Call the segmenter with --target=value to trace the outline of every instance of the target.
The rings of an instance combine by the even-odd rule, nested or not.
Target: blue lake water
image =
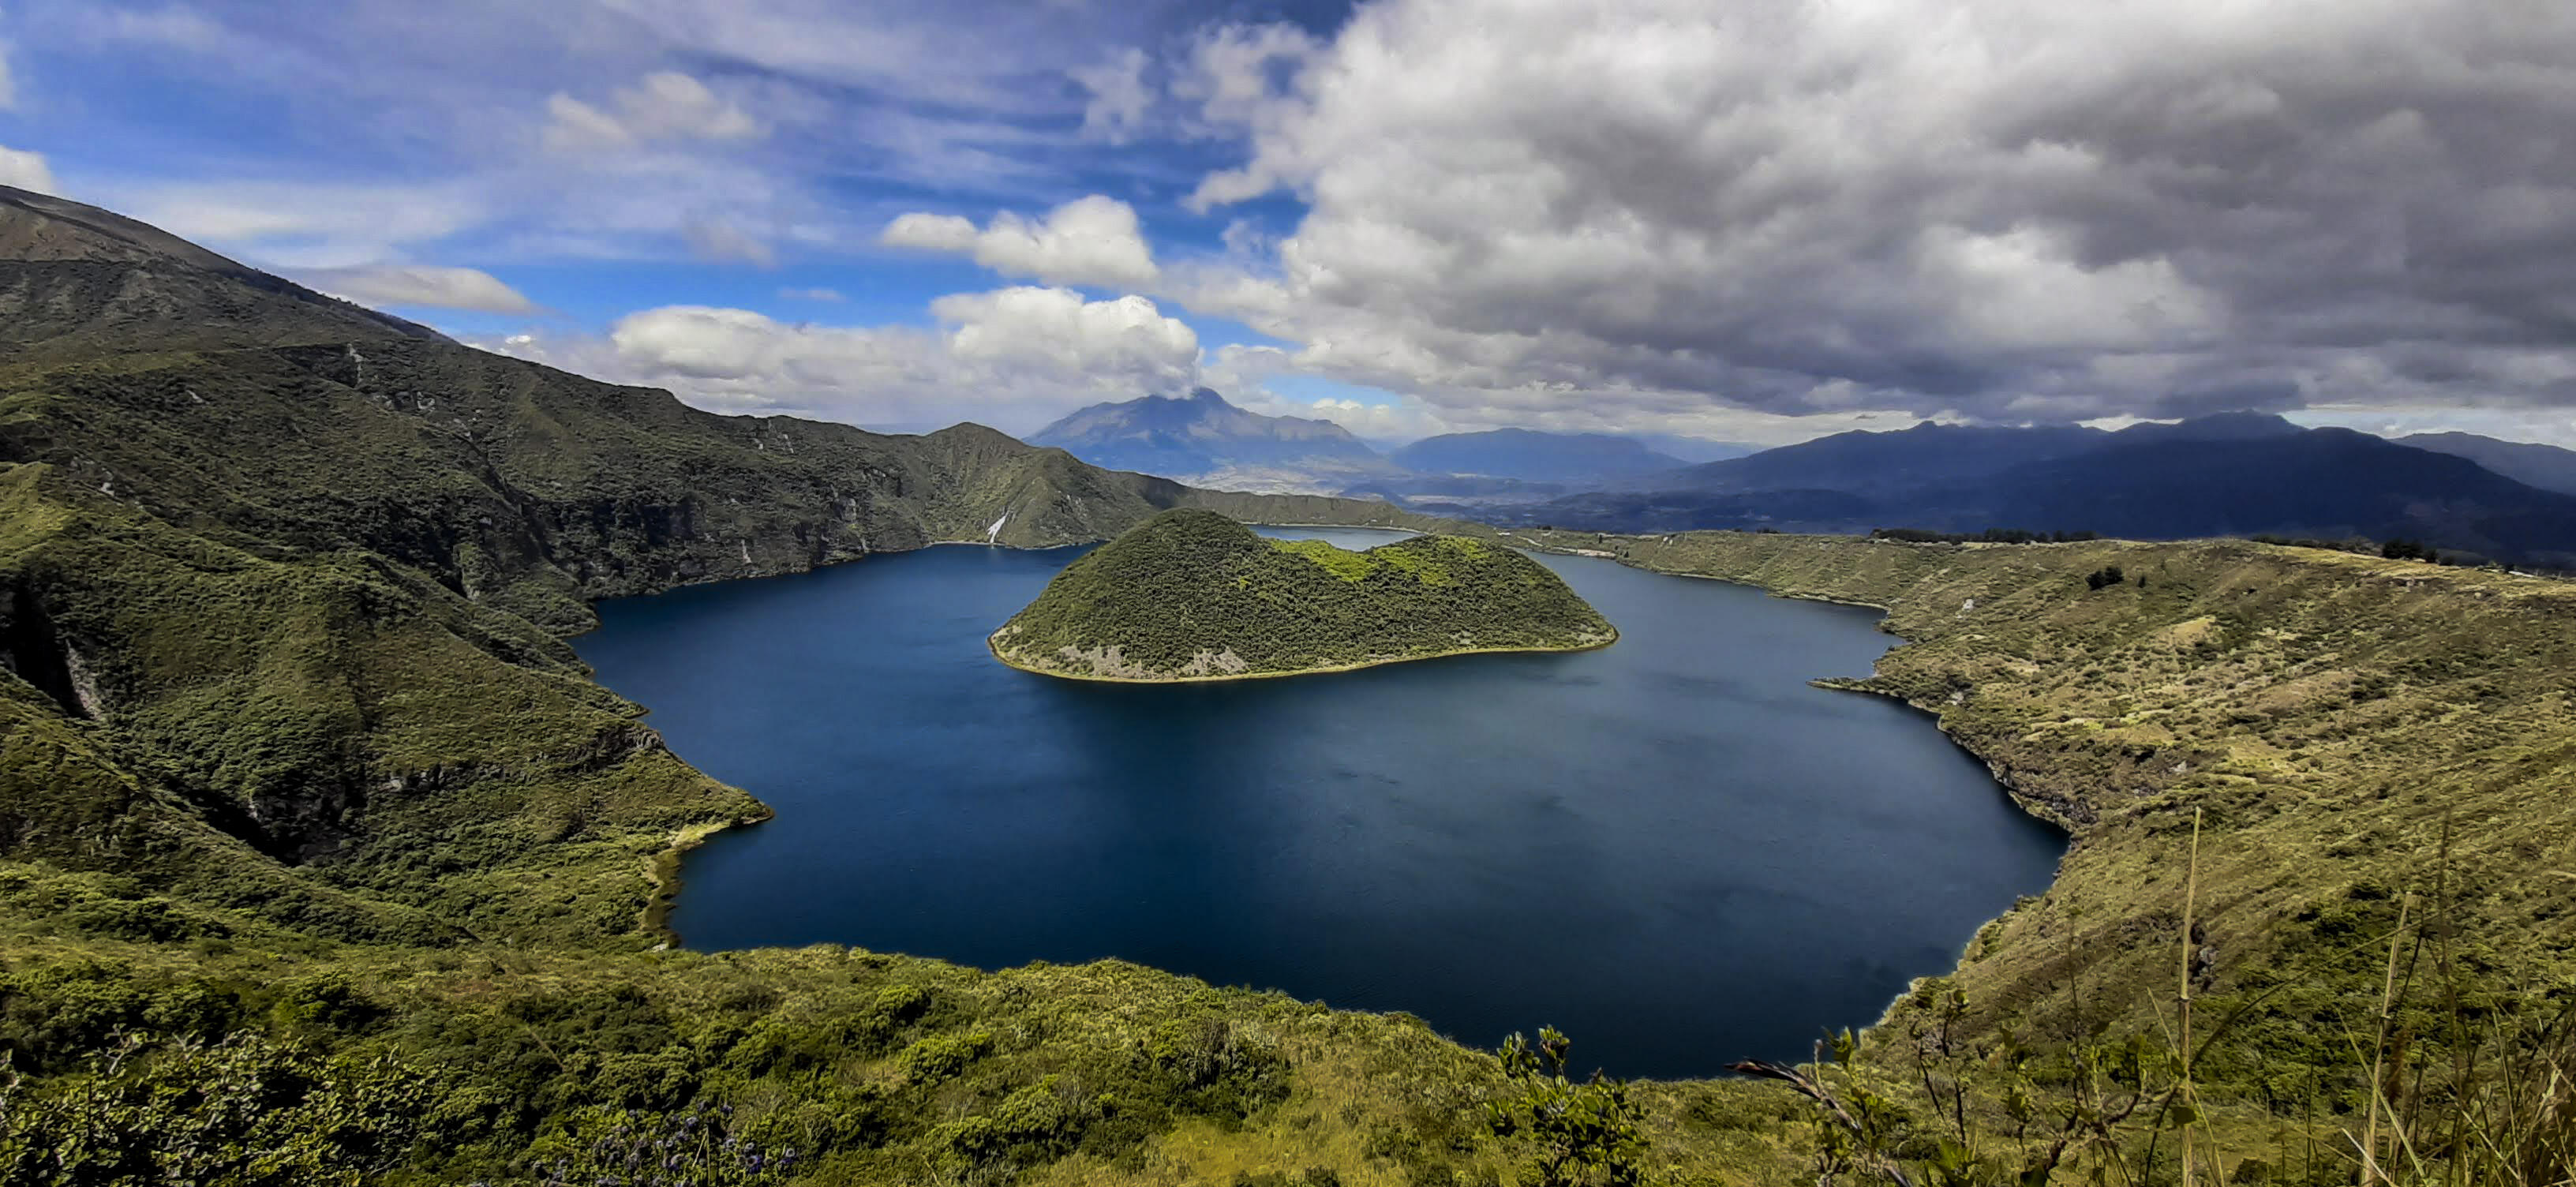
[[[1578,558],[1541,557],[1623,631],[1621,643],[1594,653],[1460,657],[1321,676],[1212,685],[1142,686],[1067,682],[1010,670],[991,659],[982,640],[1080,552],[940,547],[784,578],[696,587],[600,605],[603,627],[575,643],[606,685],[643,704],[679,755],[774,806],[776,821],[720,835],[686,859],[674,926],[697,949],[833,942],[989,967],[1114,957],[1350,1008],[1409,1011],[1473,1046],[1548,1023],[1571,1035],[1577,1065],[1652,1078],[1712,1074],[1736,1058],[1800,1058],[1828,1028],[1870,1023],[1911,977],[1946,971],[1980,923],[2048,883],[2063,835],[2027,816],[1923,715],[1887,699],[1810,688],[1809,677],[1864,674],[1893,640],[1875,630],[1876,613]],[[1277,529],[1363,547],[1393,537],[1377,532]]]

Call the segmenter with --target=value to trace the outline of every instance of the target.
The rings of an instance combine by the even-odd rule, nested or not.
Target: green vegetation
[[[1981,930],[1950,976],[1931,979],[1814,1064],[1724,1082],[1620,1084],[1569,1079],[1559,1035],[1484,1055],[1400,1015],[1353,1014],[1114,963],[989,972],[835,947],[713,954],[655,950],[678,848],[766,810],[683,763],[562,644],[598,597],[794,570],[952,539],[1035,545],[1096,539],[1178,506],[1252,520],[1433,528],[1476,536],[1353,553],[1273,545],[1196,515],[1141,574],[1203,595],[1184,557],[1243,564],[1212,604],[1253,611],[1288,593],[1445,616],[1519,558],[1487,532],[1342,500],[1217,494],[1095,469],[972,426],[903,439],[785,418],[732,418],[435,340],[68,203],[45,215],[0,194],[0,242],[43,244],[45,260],[0,260],[0,289],[25,292],[0,372],[0,1181],[15,1183],[971,1183],[1339,1185],[1657,1182],[2563,1183],[2576,1150],[2576,713],[2576,586],[2406,559],[2235,542],[1959,544],[1711,532],[1646,538],[1544,532],[1511,540],[1884,609],[1905,644],[1848,686],[1916,704],[2074,840],[2055,885]]]
[[[1875,1148],[1924,1181],[1944,1142],[2000,1165],[2050,1124],[2109,1182],[2174,1175],[2183,1118],[2193,1118],[2204,1183],[2214,1167],[2258,1181],[2353,1183],[2368,1144],[2389,1181],[2545,1183],[2556,1176],[2494,1170],[2466,1141],[2566,1150],[2565,1073],[2576,1064],[2576,878],[2576,748],[2563,673],[2576,669],[2576,585],[2493,572],[2234,541],[1983,546],[1730,533],[1659,537],[1539,536],[1541,546],[1604,551],[1645,568],[1746,581],[1783,594],[1884,606],[1901,645],[1867,678],[1830,684],[1898,697],[1939,716],[1942,729],[1987,762],[2024,807],[2068,827],[2074,842],[2053,886],[1982,929],[1950,977],[1926,982],[1853,1045],[1849,1065],[1880,1113],[1840,1096]],[[2086,578],[2116,566],[2132,581],[2087,590]],[[1925,1044],[1950,1052],[1923,1069]],[[2177,1033],[2184,993],[2194,1022]]]
[[[1355,1014],[1112,962],[988,972],[828,946],[789,951],[610,953],[559,947],[345,945],[275,939],[245,913],[201,911],[196,940],[129,940],[95,905],[139,892],[112,879],[0,864],[0,1181],[16,1184],[600,1183],[941,1183],[1221,1183],[1285,1170],[1352,1184],[1509,1182],[1546,1156],[1547,1130],[1491,1131],[1483,1105],[1525,1095],[1498,1059],[1456,1046],[1408,1016]],[[1663,1162],[1705,1176],[1728,1164],[1767,1164],[1779,1109],[1749,1084],[1641,1086],[1622,1116]]]
[[[1507,547],[1461,536],[1424,534],[1355,553],[1321,541],[1273,541],[1211,511],[1175,510],[1158,515],[1070,564],[1039,597],[991,636],[995,655],[1016,667],[1052,675],[1147,681],[1230,679],[1339,669],[1477,651],[1583,649],[1612,643],[1617,632],[1545,567]]]

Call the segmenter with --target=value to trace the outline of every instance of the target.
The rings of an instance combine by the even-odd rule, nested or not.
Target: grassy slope
[[[1051,674],[1142,680],[1216,679],[1316,671],[1479,650],[1579,648],[1606,644],[1617,632],[1552,573],[1514,550],[1459,536],[1425,535],[1354,552],[1319,541],[1268,541],[1220,514],[1184,509],[1160,514],[1077,560],[992,637],[995,653],[1014,666]]]
[[[2283,1105],[2321,1076],[2327,1106],[2350,1107],[2354,1037],[2368,1047],[2398,898],[2451,902],[2458,937],[2487,994],[2565,993],[2576,964],[2576,775],[2576,727],[2565,673],[2576,669],[2576,585],[2498,573],[2232,541],[1994,546],[1918,545],[1766,534],[1697,533],[1662,537],[1546,536],[1549,545],[1609,550],[1637,567],[1750,582],[1780,594],[1887,606],[1886,628],[1908,640],[1854,687],[1900,697],[1938,715],[1942,729],[1991,765],[2027,808],[2070,827],[2075,841],[2052,887],[1981,931],[1956,973],[1979,1026],[2050,1042],[2170,1028],[2185,857],[2195,810],[2204,813],[2198,896],[2205,966],[2197,990],[2203,1020],[2239,1014],[2203,1070],[2243,1100]],[[2093,592],[2083,578],[2111,564],[2128,580]]]
[[[438,947],[318,943],[272,926],[260,912],[205,907],[144,895],[132,880],[0,863],[0,1032],[24,1069],[72,1087],[89,1051],[112,1049],[118,1030],[181,1036],[259,1031],[351,1058],[390,1057],[430,1094],[392,1157],[333,1163],[392,1184],[514,1180],[527,1161],[579,1145],[567,1136],[709,1096],[730,1103],[744,1132],[807,1152],[806,1182],[1229,1183],[1240,1173],[1330,1169],[1351,1185],[1508,1180],[1530,1157],[1526,1146],[1483,1133],[1476,1107],[1502,1081],[1494,1058],[1456,1046],[1408,1016],[1355,1014],[1113,962],[984,973],[939,962],[828,946],[733,953],[617,953],[472,944]],[[1692,1181],[1787,1182],[1762,1171],[1785,1166],[1779,1095],[1747,1083],[1648,1085],[1638,1095],[1658,1168]],[[0,1169],[12,1151],[0,1124]]]

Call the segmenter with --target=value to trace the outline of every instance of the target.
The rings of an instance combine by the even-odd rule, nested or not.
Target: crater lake
[[[713,584],[600,604],[601,628],[574,642],[606,686],[643,704],[678,755],[771,804],[776,820],[720,834],[685,858],[673,927],[692,949],[835,943],[991,967],[1115,958],[1358,1010],[1407,1011],[1473,1047],[1552,1024],[1574,1038],[1574,1064],[1632,1077],[1706,1076],[1741,1058],[1798,1059],[1829,1029],[1870,1024],[1913,977],[1947,972],[1980,924],[2049,882],[2064,835],[2027,815],[1925,715],[1888,699],[1809,687],[1810,677],[1863,674],[1895,640],[1875,629],[1877,613],[1575,557],[1539,557],[1622,630],[1616,646],[1586,653],[1461,656],[1344,673],[1220,684],[1130,685],[1067,681],[1016,671],[992,659],[984,639],[1082,551],[942,546],[781,578]],[[1395,534],[1337,529],[1263,529],[1363,549]]]

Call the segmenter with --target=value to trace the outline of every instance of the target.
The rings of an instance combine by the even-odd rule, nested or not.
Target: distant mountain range
[[[1857,492],[1898,489],[1992,472],[2016,464],[2063,456],[2100,445],[2110,434],[2086,428],[1994,428],[1945,425],[1927,422],[1899,432],[1848,431],[1741,457],[1629,478],[1616,485],[1625,489],[1653,491],[1741,492],[1815,488]]]
[[[2545,445],[2508,441],[2467,433],[2415,434],[2394,439],[2400,444],[2466,458],[2486,469],[2527,485],[2564,494],[2576,494],[2576,451]]]
[[[1624,488],[1573,495],[1487,518],[1594,530],[1647,531],[1723,528],[1849,532],[1889,526],[1972,532],[1990,528],[2080,531],[2143,539],[2266,534],[2319,539],[2416,539],[2459,554],[2550,565],[2576,565],[2576,495],[2519,481],[2472,461],[2472,448],[2507,458],[2522,472],[2545,478],[2576,453],[2478,438],[2445,438],[2441,451],[2339,428],[2306,429],[2275,416],[2238,413],[2108,432],[2074,427],[2003,428],[1923,425],[1897,432],[1839,434],[1750,456],[1629,479]]]
[[[1383,498],[1418,511],[1510,524],[1615,531],[1670,531],[1713,528],[1862,532],[1886,526],[1975,533],[1989,528],[2076,531],[2146,539],[2268,534],[2311,539],[2416,539],[2458,556],[2576,568],[2576,451],[2455,433],[2390,440],[2345,429],[2307,429],[2273,414],[2229,413],[2112,431],[2075,426],[1995,427],[1925,423],[1900,431],[1854,431],[1695,465],[1629,437],[1508,429],[1434,436],[1382,455],[1331,421],[1259,415],[1203,388],[1183,398],[1152,397],[1082,409],[1029,438],[1097,464],[1227,489]]]
[[[1682,459],[1656,451],[1633,439],[1597,433],[1565,434],[1515,428],[1452,434],[1426,438],[1392,452],[1391,461],[1416,473],[1512,478],[1528,481],[1588,483],[1625,476],[1672,470],[1689,464]]]
[[[1212,390],[1202,388],[1182,397],[1149,396],[1135,400],[1086,406],[1027,437],[1029,444],[1063,449],[1092,464],[1233,489],[1324,493],[1360,479],[1395,475],[1400,469],[1341,426],[1328,420],[1260,415],[1236,407]]]
[[[1157,475],[1204,486],[1261,492],[1342,493],[1402,499],[1429,496],[1468,501],[1525,502],[1589,488],[1620,478],[1684,467],[1686,458],[1657,451],[1633,439],[1603,434],[1569,434],[1516,429],[1434,436],[1383,455],[1332,421],[1258,414],[1236,406],[1204,387],[1180,397],[1155,396],[1082,408],[1027,437],[1030,444],[1061,448],[1094,465]],[[1710,442],[1682,442],[1702,453],[1740,452],[1747,447]]]

